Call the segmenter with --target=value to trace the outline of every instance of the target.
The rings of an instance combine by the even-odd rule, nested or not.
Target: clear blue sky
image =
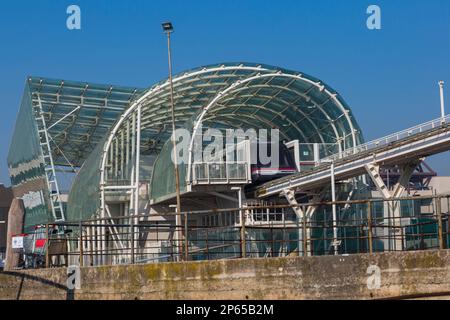
[[[116,0],[28,1],[17,0],[0,2],[0,90],[1,100],[0,135],[0,181],[9,184],[6,162],[6,158],[15,119],[27,75],[132,86],[147,87],[165,77],[167,72],[165,39],[162,34],[160,23],[171,19],[176,29],[173,39],[175,72],[202,65],[230,61],[245,61],[272,64],[308,73],[323,80],[340,92],[351,107],[368,140],[439,117],[438,79],[447,80],[448,107],[450,112],[450,0],[415,1],[411,0],[367,1],[363,0],[229,1],[120,1]],[[69,31],[66,27],[66,8],[71,4],[80,5],[82,12],[82,31]],[[366,9],[371,4],[380,5],[382,12],[382,30],[372,32],[366,28]],[[445,154],[428,160],[440,174],[450,175],[450,154]]]

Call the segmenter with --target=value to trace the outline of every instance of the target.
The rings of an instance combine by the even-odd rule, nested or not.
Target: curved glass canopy
[[[229,89],[209,110],[203,118],[203,126],[214,127],[223,126],[237,128],[279,128],[283,139],[298,139],[302,142],[327,143],[340,143],[344,150],[362,142],[361,131],[354,118],[349,107],[337,92],[318,79],[302,73],[271,66],[246,63],[231,64],[227,63],[193,69],[174,76],[174,102],[177,126],[182,127],[184,123],[199,114],[210,102],[224,91]],[[170,87],[167,80],[153,86],[143,95],[144,99],[138,102],[142,107],[143,153],[147,145],[151,147],[151,152],[160,150],[171,134],[170,99]],[[131,108],[137,108],[136,102]]]
[[[336,91],[320,80],[303,73],[267,65],[248,63],[226,63],[201,67],[184,72],[173,77],[174,99],[176,126],[197,130],[196,124],[202,123],[203,128],[279,129],[281,140],[297,140],[301,143],[316,143],[337,144],[343,150],[353,147],[363,142],[362,133],[348,105]],[[170,83],[167,79],[154,85],[140,95],[119,118],[107,137],[101,156],[100,172],[102,172],[99,184],[101,188],[110,185],[129,185],[136,190],[134,164],[138,161],[141,168],[140,178],[150,183],[150,198],[167,198],[174,192],[173,167],[167,165],[172,149],[168,142],[172,133],[171,118]],[[141,158],[136,161],[132,160],[136,151],[135,144],[139,144]],[[136,131],[140,133],[139,140],[135,135]],[[151,163],[145,160],[152,158]]]

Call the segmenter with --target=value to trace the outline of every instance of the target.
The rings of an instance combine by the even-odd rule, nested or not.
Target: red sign
[[[36,248],[44,248],[46,243],[46,239],[37,239],[35,244]]]

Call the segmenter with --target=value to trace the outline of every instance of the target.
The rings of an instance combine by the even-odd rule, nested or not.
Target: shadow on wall
[[[74,300],[74,290],[69,289],[68,287],[52,281],[43,278],[22,273],[18,272],[5,271],[0,273],[0,275],[14,277],[20,279],[20,283],[17,290],[17,294],[14,300],[21,300],[24,283],[26,280],[29,281],[39,282],[40,283],[47,286],[59,289],[66,293],[66,300]]]

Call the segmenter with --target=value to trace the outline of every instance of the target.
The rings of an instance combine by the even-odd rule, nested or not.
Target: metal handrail
[[[358,153],[370,150],[393,143],[412,136],[413,135],[426,132],[438,128],[443,125],[450,123],[450,115],[432,120],[415,126],[378,139],[373,140],[327,157],[320,160],[322,162],[332,161],[335,160],[342,159],[348,156],[354,155]]]

